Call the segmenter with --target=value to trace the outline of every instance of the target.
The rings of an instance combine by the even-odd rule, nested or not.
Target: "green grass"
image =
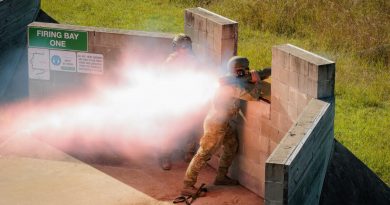
[[[65,1],[55,0],[51,1],[47,0],[41,0],[41,8],[45,10],[52,17],[61,23],[88,26],[115,28],[134,30],[159,31],[164,32],[170,32],[174,33],[182,30],[182,25],[184,24],[183,9],[185,7],[173,7],[167,0],[157,1],[152,1],[134,0],[130,1],[126,0],[118,0],[114,1],[102,0],[88,0],[84,1],[72,0]]]
[[[342,1],[278,0],[271,1],[231,0],[137,0],[130,1],[122,0],[115,1],[93,0],[78,1],[42,0],[42,8],[51,16],[62,23],[79,25],[139,30],[168,32],[172,33],[183,32],[184,19],[183,14],[185,8],[201,6],[239,22],[239,38],[238,51],[240,55],[246,56],[250,59],[252,68],[261,68],[271,65],[271,47],[278,44],[290,43],[311,51],[330,59],[336,61],[336,108],[335,131],[336,138],[349,149],[381,178],[385,183],[390,184],[390,72],[389,64],[390,25],[390,2],[381,0],[371,1]]]

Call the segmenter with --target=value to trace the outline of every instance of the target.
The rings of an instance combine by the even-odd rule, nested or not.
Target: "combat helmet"
[[[249,71],[249,60],[245,57],[239,56],[235,56],[231,58],[230,59],[227,64],[227,71],[232,75],[237,76],[241,76],[245,75],[245,71]]]
[[[172,44],[173,50],[176,50],[178,48],[183,48],[192,49],[192,42],[191,38],[188,35],[181,33],[177,35],[173,38]]]

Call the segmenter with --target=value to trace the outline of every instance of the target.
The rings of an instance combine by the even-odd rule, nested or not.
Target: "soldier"
[[[169,69],[175,68],[179,69],[183,69],[196,68],[197,65],[198,67],[198,61],[195,56],[192,49],[192,41],[191,39],[188,35],[180,33],[175,36],[172,42],[172,45],[173,51],[168,57],[165,62],[165,67],[169,67]]]
[[[180,33],[173,38],[172,44],[173,52],[169,55],[165,61],[164,65],[164,69],[169,70],[176,69],[180,70],[187,69],[200,69],[200,64],[194,54],[192,50],[192,43],[191,38],[187,35]],[[189,136],[186,136],[185,144],[183,149],[184,155],[184,160],[189,163],[195,153],[197,145],[197,141],[201,135],[198,128],[190,133],[189,132]],[[160,151],[159,161],[160,167],[164,170],[170,170],[172,165],[171,161],[171,157],[172,147],[163,147]]]
[[[256,72],[250,72],[248,58],[236,56],[230,59],[227,64],[228,70],[228,75],[220,80],[220,86],[214,97],[212,106],[204,122],[204,133],[200,141],[200,147],[190,163],[185,174],[184,181],[184,186],[181,195],[190,196],[195,194],[197,190],[195,186],[199,172],[216,151],[223,145],[223,153],[220,159],[219,166],[214,183],[216,185],[238,185],[237,181],[226,176],[230,166],[238,149],[238,145],[237,132],[233,121],[238,117],[239,109],[240,99],[247,100],[258,100],[260,96],[260,88],[259,77]]]

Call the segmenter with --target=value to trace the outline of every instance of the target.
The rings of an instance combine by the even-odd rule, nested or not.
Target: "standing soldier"
[[[183,69],[196,69],[199,63],[194,54],[192,48],[192,41],[190,37],[188,35],[180,33],[175,36],[172,42],[172,45],[173,51],[168,57],[165,61],[165,67],[168,69],[173,69],[173,68],[182,70]]]
[[[173,51],[167,58],[164,64],[164,69],[168,70],[177,69],[179,71],[183,70],[196,69],[200,69],[200,64],[194,54],[192,48],[192,43],[191,39],[188,35],[182,34],[178,34],[173,38],[172,45]],[[201,135],[198,129],[191,131],[188,137],[187,135],[188,140],[186,140],[183,150],[184,154],[184,160],[189,163],[195,153],[197,144],[196,141]],[[172,165],[171,160],[172,147],[165,147],[160,149],[160,154],[159,159],[160,167],[164,170],[170,170]]]
[[[200,140],[200,147],[190,163],[185,174],[184,181],[184,186],[181,195],[190,196],[195,194],[197,190],[195,186],[199,172],[211,158],[214,153],[223,145],[223,153],[220,159],[216,177],[214,183],[216,185],[237,185],[238,181],[227,177],[228,170],[238,149],[238,144],[237,131],[233,122],[238,117],[239,109],[240,99],[247,100],[258,100],[260,96],[260,89],[259,76],[255,73],[249,72],[249,62],[247,58],[243,57],[235,56],[228,61],[228,75],[220,80],[220,86],[214,97],[212,106],[204,122],[204,134]]]

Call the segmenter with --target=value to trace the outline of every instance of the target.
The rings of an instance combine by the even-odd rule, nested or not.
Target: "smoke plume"
[[[0,107],[0,141],[2,136],[11,137],[20,132],[29,132],[29,137],[33,137],[55,146],[69,153],[85,154],[98,153],[114,153],[121,156],[130,157],[142,156],[157,153],[161,150],[172,150],[183,144],[194,129],[201,129],[202,122],[216,88],[217,79],[215,75],[209,72],[192,70],[171,71],[161,69],[156,66],[142,67],[138,65],[127,65],[125,69],[121,69],[121,79],[116,83],[103,83],[103,81],[91,81],[90,83],[94,89],[86,93],[69,92],[39,100],[31,100]]]

